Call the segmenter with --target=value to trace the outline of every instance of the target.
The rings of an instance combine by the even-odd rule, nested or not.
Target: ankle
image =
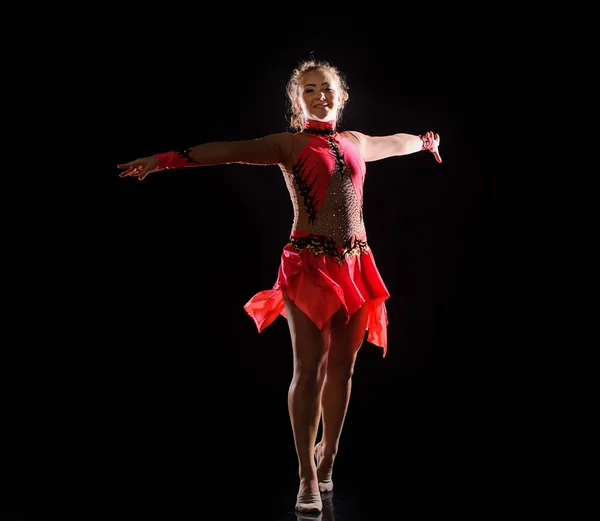
[[[325,443],[321,442],[321,443],[318,450],[319,450],[319,456],[322,458],[327,459],[332,461],[334,460],[337,454],[337,448],[328,446]]]
[[[299,478],[301,485],[308,486],[315,483],[317,480],[317,469],[315,468],[309,472],[305,473],[301,472],[299,474]]]

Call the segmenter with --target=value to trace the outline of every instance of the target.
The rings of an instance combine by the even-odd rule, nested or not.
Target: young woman
[[[332,471],[349,402],[355,361],[366,334],[367,341],[382,348],[382,355],[386,354],[388,321],[385,302],[390,296],[379,272],[369,245],[363,219],[363,187],[367,162],[425,151],[430,151],[438,162],[442,161],[439,152],[440,136],[431,132],[420,135],[401,133],[384,136],[372,136],[356,131],[338,132],[337,126],[348,98],[348,88],[342,73],[332,64],[322,61],[305,61],[293,70],[287,86],[291,131],[272,134],[252,140],[209,142],[180,151],[170,151],[120,164],[120,177],[134,177],[143,181],[148,174],[162,170],[233,163],[279,166],[286,182],[294,209],[294,219],[288,244],[283,247],[279,271],[273,287],[257,293],[243,306],[261,332],[280,315],[287,319],[293,351],[294,369],[288,395],[288,407],[298,460],[300,481],[296,510],[306,512],[319,512],[323,509],[320,493],[333,490]],[[322,420],[322,439],[316,444],[316,437]]]

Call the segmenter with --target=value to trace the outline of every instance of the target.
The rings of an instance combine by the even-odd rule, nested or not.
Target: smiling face
[[[296,101],[297,105],[304,115],[305,119],[310,119],[320,121],[335,121],[337,118],[337,113],[342,101],[342,93],[337,83],[336,78],[326,71],[319,69],[315,69],[304,74],[304,76],[300,79]]]

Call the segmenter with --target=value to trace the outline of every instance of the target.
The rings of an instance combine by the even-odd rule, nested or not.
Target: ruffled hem
[[[390,295],[377,269],[371,250],[364,251],[359,255],[347,257],[340,265],[334,257],[326,255],[315,256],[310,250],[304,249],[298,252],[289,244],[283,250],[277,279],[272,289],[257,292],[243,307],[254,321],[259,333],[267,327],[280,315],[286,318],[283,297],[283,289],[295,303],[320,329],[340,307],[344,309],[347,321],[363,305],[369,305],[369,312],[367,322],[367,341],[382,348],[384,358],[387,351],[387,330],[388,320],[385,302]]]

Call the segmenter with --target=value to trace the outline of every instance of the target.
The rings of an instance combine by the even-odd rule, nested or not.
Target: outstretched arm
[[[204,143],[181,151],[170,151],[116,165],[123,170],[119,177],[138,177],[141,181],[151,172],[167,169],[172,169],[195,166],[203,166],[236,163],[263,165],[282,163],[291,154],[292,146],[292,133],[279,133],[252,140],[226,141]]]
[[[375,161],[394,156],[398,156],[410,154],[425,150],[432,152],[439,163],[443,162],[439,153],[440,136],[430,131],[423,135],[416,135],[404,133],[399,133],[386,136],[370,136],[357,132],[351,132],[359,141],[365,161]]]

